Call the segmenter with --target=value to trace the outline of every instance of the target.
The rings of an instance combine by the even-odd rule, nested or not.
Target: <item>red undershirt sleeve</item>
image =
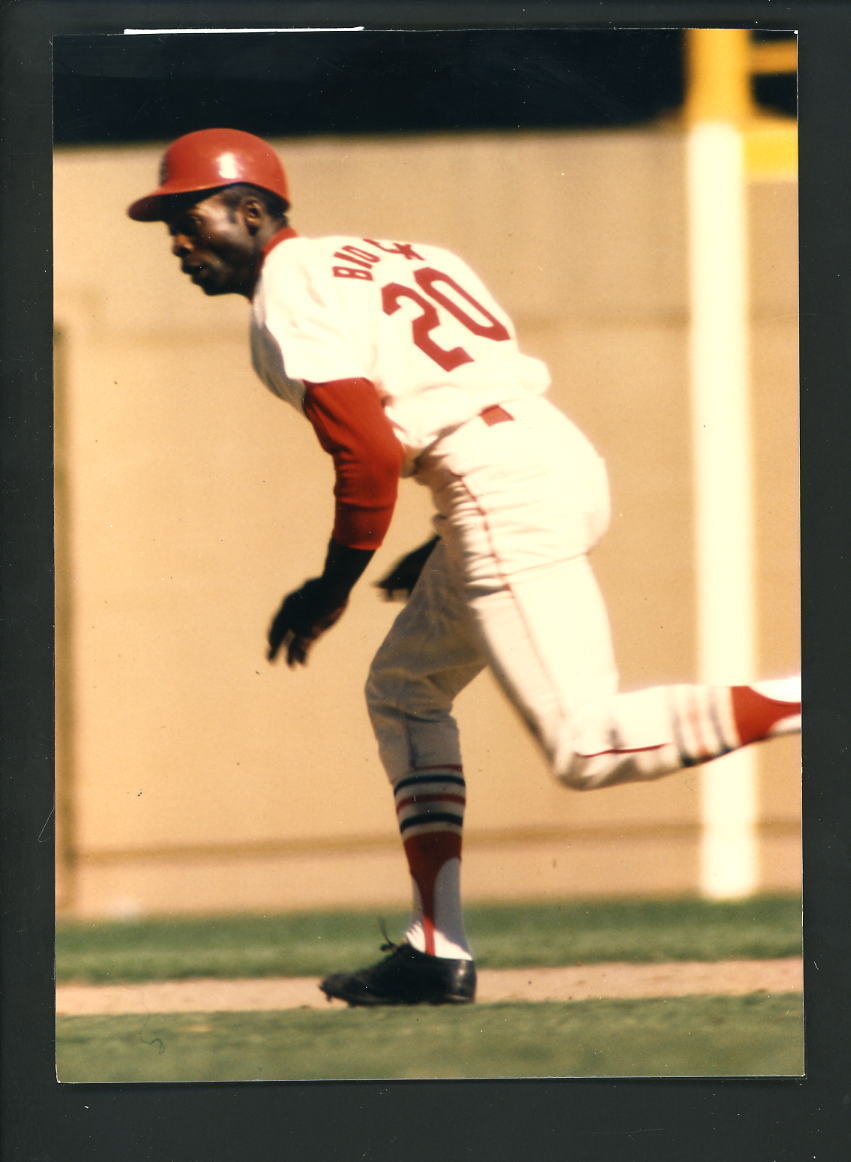
[[[335,520],[332,539],[339,544],[358,549],[376,549],[382,542],[389,526],[396,501],[403,451],[384,412],[374,385],[365,377],[321,383],[305,383],[304,412],[311,423],[324,450],[333,457],[336,477],[334,492],[336,503]]]

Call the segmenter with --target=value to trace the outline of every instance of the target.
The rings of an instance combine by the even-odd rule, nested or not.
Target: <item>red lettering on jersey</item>
[[[443,323],[435,302],[473,334],[498,342],[510,339],[510,333],[503,323],[450,276],[431,267],[423,267],[414,272],[413,279],[428,298],[411,288],[396,282],[382,286],[382,304],[385,314],[392,315],[399,309],[401,300],[407,298],[419,306],[420,314],[411,319],[412,337],[415,345],[447,372],[472,361],[473,357],[463,347],[443,348],[431,337],[431,332]],[[466,304],[478,313],[479,319],[472,315],[458,302],[439,288],[439,283],[445,286]]]
[[[475,334],[497,341],[504,341],[510,338],[509,331],[498,319],[451,277],[435,269],[426,267],[417,270],[414,277],[418,285],[468,329]],[[446,286],[483,317],[478,319],[471,315],[458,303],[437,287],[441,283]]]
[[[363,239],[367,244],[388,253],[397,254],[409,260],[418,260],[422,261],[422,256],[415,251],[410,243],[402,243],[396,242],[386,245],[374,240],[368,239]]]
[[[416,291],[399,283],[389,283],[382,288],[382,304],[385,314],[392,315],[399,309],[401,300],[406,298],[414,302],[420,309],[420,313],[411,320],[412,333],[414,342],[426,355],[446,371],[450,371],[474,359],[461,346],[448,349],[442,347],[431,338],[430,332],[440,325],[441,321],[436,307]]]
[[[334,277],[341,278],[350,278],[363,279],[373,281],[373,274],[368,270],[357,268],[342,266],[333,266],[332,271]]]
[[[346,245],[339,251],[335,252],[334,257],[356,262],[362,266],[370,267],[381,260],[379,256],[351,245]]]

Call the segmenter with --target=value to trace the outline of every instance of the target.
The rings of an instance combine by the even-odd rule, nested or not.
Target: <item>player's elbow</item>
[[[382,507],[395,504],[398,488],[403,456],[402,448],[394,437],[373,444],[359,455],[338,458],[335,492],[338,500],[377,507]]]
[[[383,503],[394,502],[398,492],[401,464],[401,450],[397,443],[395,448],[384,449],[378,454],[361,465],[361,494],[369,497],[376,502]]]
[[[336,508],[334,538],[341,543],[364,549],[377,549],[382,544],[391,521],[397,499],[399,480],[399,462],[393,457],[388,456],[369,460],[360,460],[350,473],[339,475],[335,490]]]
[[[389,430],[382,440],[373,444],[371,456],[367,458],[365,468],[372,478],[371,485],[375,495],[391,496],[395,499],[403,464],[404,454],[403,447]]]

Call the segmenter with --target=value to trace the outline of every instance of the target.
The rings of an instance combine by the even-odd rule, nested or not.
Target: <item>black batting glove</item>
[[[439,537],[435,536],[427,542],[398,560],[387,574],[376,583],[376,587],[384,592],[386,601],[392,601],[400,594],[404,600],[410,597],[426,562],[439,541]]]
[[[274,661],[282,647],[286,645],[286,659],[289,666],[306,665],[309,652],[314,642],[338,621],[347,606],[350,591],[373,555],[373,551],[356,549],[340,545],[333,541],[329,545],[323,576],[306,581],[302,586],[285,597],[269,628],[267,636],[268,643],[267,660]]]
[[[302,586],[285,597],[269,628],[267,636],[268,643],[267,660],[274,661],[282,647],[286,645],[286,660],[290,667],[300,664],[306,664],[309,651],[316,639],[339,620],[347,606],[347,598],[340,599],[340,594],[330,590],[320,577],[306,581]]]

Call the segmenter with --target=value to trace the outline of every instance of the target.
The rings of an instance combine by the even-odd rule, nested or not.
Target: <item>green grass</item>
[[[141,1082],[498,1077],[593,1076],[790,1076],[802,1073],[802,1003],[799,994],[765,996],[593,1001],[579,1003],[501,1004],[448,1008],[188,1014],[108,1017],[65,1017],[58,1022],[57,1060],[62,1082]]]
[[[57,1065],[64,1082],[369,1079],[561,1076],[795,1076],[802,1070],[802,1016],[800,995],[705,997],[524,1004],[479,1004],[466,1008],[440,1008],[127,1015],[60,1018],[57,1023]],[[468,925],[480,967],[541,966],[614,960],[645,962],[799,955],[801,936],[800,900],[792,896],[768,896],[741,902],[713,902],[690,899],[595,901],[474,907],[468,911]],[[191,917],[116,923],[62,922],[57,929],[58,980],[135,981],[206,976],[316,975],[373,961],[381,938],[375,912],[330,912],[300,915]],[[385,913],[388,929],[397,939],[405,922],[403,914]]]
[[[468,929],[480,967],[543,966],[619,960],[637,962],[696,959],[769,958],[801,953],[801,900],[792,896],[764,896],[740,902],[715,902],[696,899],[591,901],[470,907],[467,914]],[[366,964],[377,958],[381,936],[376,912],[333,912],[305,914],[186,917],[128,922],[61,922],[56,929],[57,981],[116,982],[214,976],[320,975],[332,970]],[[406,922],[403,913],[382,912],[392,938],[398,939]]]

